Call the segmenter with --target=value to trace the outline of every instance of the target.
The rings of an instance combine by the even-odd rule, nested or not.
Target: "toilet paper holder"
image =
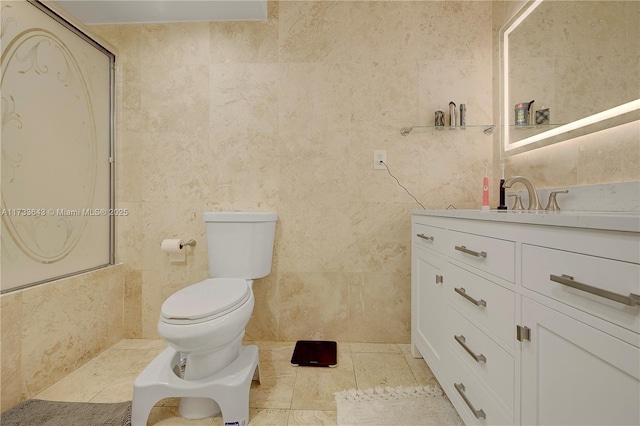
[[[191,239],[186,242],[187,243],[183,243],[180,245],[180,249],[184,248],[186,246],[190,246],[195,247],[196,245],[196,240],[192,239]]]

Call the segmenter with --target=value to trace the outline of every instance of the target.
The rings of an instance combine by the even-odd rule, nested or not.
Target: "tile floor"
[[[338,366],[334,368],[294,367],[289,363],[296,342],[247,342],[258,345],[260,354],[261,384],[252,383],[250,398],[250,425],[327,425],[336,424],[336,408],[333,392],[354,388],[365,389],[377,386],[413,386],[438,384],[423,359],[413,359],[409,344],[388,344],[338,343]],[[165,348],[166,343],[161,340],[122,340],[96,358],[34,397],[49,400],[87,402],[117,402],[131,400],[134,380],[146,365]],[[178,399],[167,399],[154,406],[147,425],[180,426],[223,425],[221,417],[192,420],[181,418],[177,411]]]

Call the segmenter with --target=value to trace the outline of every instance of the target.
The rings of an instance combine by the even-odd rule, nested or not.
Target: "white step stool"
[[[174,369],[180,365],[180,354],[175,349],[168,347],[149,364],[135,380],[132,404],[131,426],[146,426],[149,414],[154,405],[162,399],[174,397],[186,397],[211,398],[220,406],[224,424],[230,426],[247,426],[249,418],[249,393],[252,379],[260,382],[259,365],[259,355],[257,345],[241,346],[239,356],[228,366],[211,376],[204,379],[188,381],[182,379],[175,374]]]

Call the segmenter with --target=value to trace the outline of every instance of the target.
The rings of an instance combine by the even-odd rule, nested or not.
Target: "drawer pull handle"
[[[477,300],[470,296],[466,294],[466,290],[463,288],[454,288],[454,291],[462,296],[477,306],[482,306],[486,307],[487,305],[486,301],[482,299],[478,300]]]
[[[478,252],[468,249],[464,246],[455,246],[455,250],[461,251],[461,252],[472,255],[476,257],[480,257],[485,258],[487,257],[487,253],[483,251],[482,252]]]
[[[416,234],[417,236],[418,237],[425,240],[433,242],[434,241],[434,237],[432,236],[427,236],[424,234]]]
[[[478,410],[477,411],[469,400],[465,393],[465,387],[462,382],[461,384],[454,383],[454,386],[460,395],[473,413],[477,419],[486,419],[486,415],[482,409]]]
[[[629,296],[626,296],[603,289],[585,284],[574,280],[574,277],[563,274],[560,276],[550,274],[550,280],[579,290],[627,305],[632,306],[640,305],[640,295],[630,293]]]
[[[464,336],[462,335],[458,336],[454,334],[454,339],[464,348],[471,357],[475,359],[475,361],[479,363],[482,362],[486,363],[486,358],[483,354],[477,355],[466,345],[466,340]]]

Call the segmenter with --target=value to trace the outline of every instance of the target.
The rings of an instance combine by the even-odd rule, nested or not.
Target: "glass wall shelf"
[[[469,125],[452,127],[450,126],[417,126],[405,127],[400,130],[401,135],[406,136],[413,132],[441,131],[482,131],[487,135],[493,134],[496,125],[480,125]]]
[[[546,123],[548,124],[541,124],[519,125],[510,125],[508,126],[512,129],[520,130],[531,129],[548,129],[564,125],[562,124],[550,124]]]
[[[406,136],[413,132],[426,132],[435,130],[438,131],[464,130],[475,131],[482,131],[488,135],[492,134],[495,129],[496,125],[479,124],[481,125],[471,125],[451,127],[449,126],[414,126],[402,128],[400,132],[404,136]],[[530,125],[509,125],[509,128],[516,131],[537,130],[541,130],[545,131],[557,127],[564,125],[562,124],[534,124]]]

